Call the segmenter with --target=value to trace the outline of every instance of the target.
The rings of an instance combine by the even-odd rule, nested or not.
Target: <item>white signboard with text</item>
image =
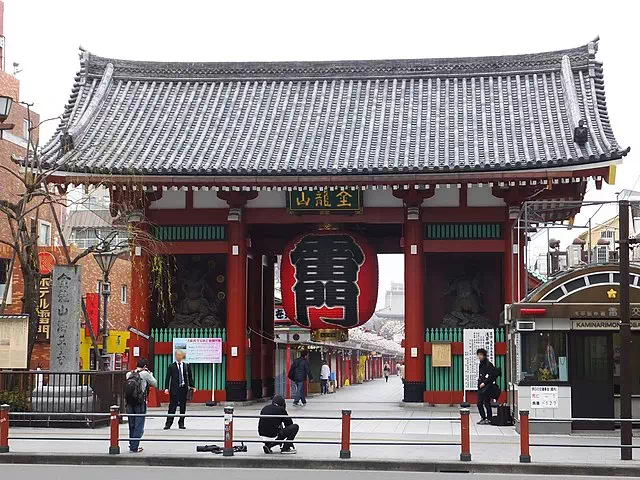
[[[0,368],[5,369],[27,369],[28,334],[29,318],[27,315],[0,315]]]
[[[190,363],[222,363],[222,338],[173,338],[173,350],[175,356],[175,351],[179,349],[185,351],[186,355],[185,360]]]
[[[554,408],[558,408],[558,394],[559,388],[556,386],[531,386],[530,409]]]
[[[489,360],[495,364],[495,338],[493,329],[463,329],[464,358],[464,390],[477,390],[477,382],[479,374],[479,364],[476,353],[478,349],[483,348],[487,351]]]

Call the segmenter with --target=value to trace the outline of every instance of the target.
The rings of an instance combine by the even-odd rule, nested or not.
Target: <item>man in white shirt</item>
[[[322,365],[320,374],[321,388],[321,394],[328,394],[328,380],[329,382],[331,371],[330,373],[330,368],[326,361],[323,361],[323,365]]]

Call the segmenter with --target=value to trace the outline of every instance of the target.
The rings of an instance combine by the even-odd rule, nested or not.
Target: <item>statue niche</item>
[[[480,283],[478,275],[470,271],[466,270],[459,275],[449,280],[449,284],[443,296],[453,296],[453,300],[450,313],[445,314],[440,326],[447,328],[471,328],[475,329],[488,328],[492,328],[491,322],[485,314],[485,310],[483,304],[483,294],[480,288]]]
[[[173,328],[180,327],[219,328],[224,327],[221,318],[223,311],[222,305],[225,299],[224,293],[215,295],[209,286],[208,278],[209,274],[208,264],[204,262],[204,268],[196,262],[189,262],[188,268],[179,269],[178,286],[180,291],[174,317],[168,326]]]

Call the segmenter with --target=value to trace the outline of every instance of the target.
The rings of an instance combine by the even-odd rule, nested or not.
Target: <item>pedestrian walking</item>
[[[299,430],[299,426],[293,423],[287,412],[285,399],[280,394],[273,397],[271,404],[264,407],[261,411],[260,415],[270,416],[260,418],[258,425],[258,432],[260,436],[275,439],[275,441],[269,442],[265,442],[263,449],[264,453],[269,454],[273,453],[271,449],[275,446],[280,445],[282,454],[296,454],[295,444],[291,443],[295,438]],[[290,442],[281,442],[286,439]]]
[[[499,397],[500,393],[500,389],[496,383],[496,380],[500,373],[498,369],[490,362],[487,356],[487,351],[481,348],[477,350],[477,357],[479,361],[479,371],[477,397],[477,407],[482,419],[477,423],[483,425],[492,423],[492,413],[491,400]]]
[[[184,361],[185,355],[183,350],[178,349],[175,353],[175,361],[168,367],[165,383],[165,393],[169,395],[170,399],[168,414],[174,415],[178,406],[180,410],[180,415],[185,415],[186,411],[186,405],[192,394],[196,391],[194,379],[190,365]],[[170,429],[174,421],[174,417],[167,417],[164,430]],[[180,429],[185,429],[185,416],[180,416],[178,420],[178,425]]]
[[[144,415],[147,411],[147,397],[149,387],[157,387],[157,382],[152,373],[148,369],[148,362],[145,358],[140,358],[137,363],[137,368],[127,373],[124,388],[124,393],[126,404],[126,413]],[[129,451],[132,453],[139,453],[144,450],[140,446],[140,440],[143,436],[146,417],[128,417],[129,431]]]
[[[331,374],[330,368],[326,360],[322,364],[320,375],[321,389],[321,394],[324,395],[329,393],[328,389],[328,385]]]
[[[383,368],[383,373],[385,380],[386,383],[388,383],[390,372],[390,367],[386,362]]]
[[[307,404],[304,391],[304,384],[307,379],[314,380],[310,369],[310,365],[307,359],[307,351],[302,351],[299,358],[294,361],[291,366],[287,377],[296,385],[296,391],[293,404],[295,406],[304,406]]]
[[[399,367],[399,374],[401,378],[403,385],[405,382],[405,366],[404,362],[402,362]]]

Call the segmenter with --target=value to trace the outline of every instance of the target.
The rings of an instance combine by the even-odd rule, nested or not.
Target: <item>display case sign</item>
[[[174,356],[176,350],[183,350],[186,354],[185,360],[190,363],[222,363],[222,338],[173,338],[173,346]]]
[[[558,408],[558,396],[559,388],[556,386],[531,386],[530,409],[554,408]]]
[[[287,207],[288,211],[296,213],[362,213],[362,190],[332,189],[325,188],[325,189],[313,191],[290,191],[287,195]]]
[[[495,364],[495,337],[493,329],[464,329],[463,333],[464,355],[464,386],[465,390],[477,390],[479,373],[479,363],[476,353],[478,349],[482,348],[486,350],[490,361]]]
[[[29,317],[26,315],[0,315],[0,369],[23,369],[27,368],[27,358]]]

